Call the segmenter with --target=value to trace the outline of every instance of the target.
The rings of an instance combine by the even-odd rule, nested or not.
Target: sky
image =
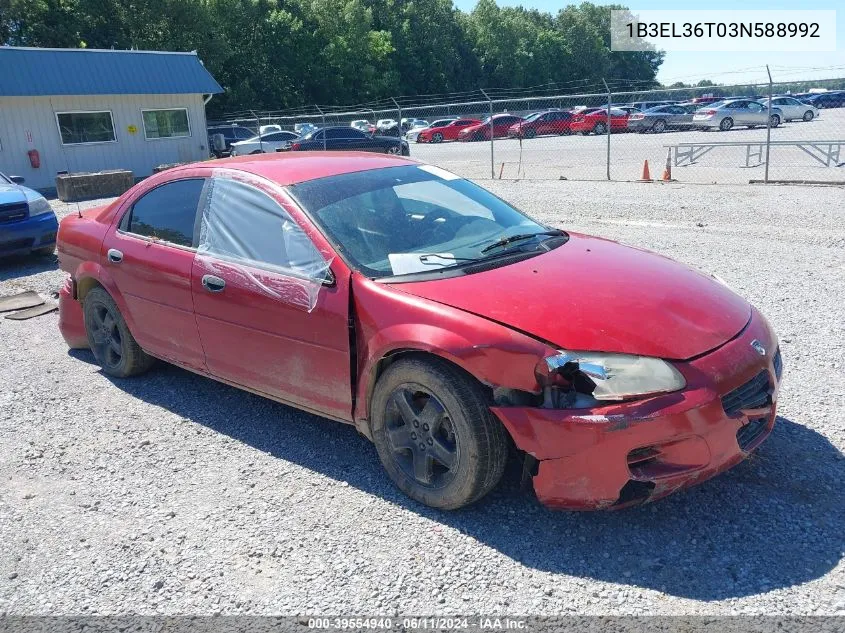
[[[799,53],[755,52],[700,52],[668,51],[658,74],[658,80],[665,85],[680,81],[690,84],[706,78],[718,83],[764,82],[767,78],[764,65],[769,64],[774,81],[793,81],[797,80],[841,77],[845,76],[845,3],[841,0],[814,0],[811,6],[801,6],[793,0],[744,0],[740,3],[735,0],[709,0],[701,9],[785,10],[808,9],[816,10],[837,9],[837,50],[833,52],[803,52]],[[680,4],[675,0],[641,0],[637,1],[615,0],[592,0],[593,4],[604,5],[611,4],[626,5],[633,10],[672,10],[697,8],[695,3]],[[548,12],[555,13],[566,5],[580,3],[563,0],[496,0],[500,6],[522,6]],[[464,11],[471,11],[477,0],[454,0],[455,6]]]

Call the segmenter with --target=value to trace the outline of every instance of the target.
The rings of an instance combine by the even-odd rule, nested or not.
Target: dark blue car
[[[8,177],[0,172],[0,257],[10,255],[35,253],[44,254],[53,254],[58,227],[57,219],[48,201],[39,193],[22,185],[24,179],[17,177]]]

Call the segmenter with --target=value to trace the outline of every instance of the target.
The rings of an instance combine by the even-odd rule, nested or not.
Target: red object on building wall
[[[33,168],[40,168],[40,156],[38,150],[32,149],[27,152],[30,163]]]

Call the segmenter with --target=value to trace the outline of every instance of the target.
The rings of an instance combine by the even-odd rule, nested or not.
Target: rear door
[[[221,379],[342,420],[351,420],[352,398],[348,318],[349,294],[349,272],[338,263],[339,275],[327,283],[332,253],[322,237],[302,217],[284,193],[270,182],[251,177],[246,181],[217,176],[212,181],[201,221],[202,239],[192,274],[192,291],[197,324],[209,372]],[[320,240],[318,248],[312,239]]]
[[[147,190],[128,202],[119,215],[117,230],[108,234],[104,241],[102,265],[113,280],[125,302],[134,328],[132,332],[141,347],[152,355],[200,370],[205,370],[204,356],[194,316],[191,288],[191,273],[198,240],[197,212],[206,181],[202,178],[187,178],[168,182]]]

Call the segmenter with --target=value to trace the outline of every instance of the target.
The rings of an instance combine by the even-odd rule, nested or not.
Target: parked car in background
[[[350,123],[350,127],[358,129],[366,133],[371,133],[371,130],[374,130],[376,128],[367,120],[355,120]]]
[[[218,158],[230,155],[232,143],[246,140],[255,137],[255,132],[245,127],[232,124],[233,125],[216,125],[212,126],[207,129],[209,146],[211,150],[211,154]],[[219,134],[223,136],[225,147],[222,149],[215,148],[214,136]]]
[[[298,135],[302,136],[318,128],[315,124],[308,122],[302,122],[294,124],[294,130]]]
[[[400,125],[403,133],[415,127],[424,127],[428,125],[428,123],[426,120],[417,118],[402,118]]]
[[[244,141],[237,142],[232,144],[231,151],[231,156],[241,156],[250,154],[267,153],[271,153],[283,148],[300,137],[296,132],[286,131],[275,131],[259,136],[255,136]]]
[[[525,120],[522,117],[506,113],[498,114],[492,116],[492,126],[490,116],[475,125],[465,127],[459,132],[457,140],[466,142],[469,141],[475,141],[490,140],[491,130],[494,138],[508,137],[508,131],[513,125]]]
[[[828,92],[826,93],[820,93],[808,98],[806,102],[819,109],[828,108],[838,108],[845,107],[845,92]]]
[[[269,124],[265,125],[261,125],[259,129],[259,134],[262,135],[272,132],[277,132],[282,131],[281,125],[275,124]]]
[[[695,97],[691,99],[686,103],[689,103],[703,105],[717,102],[722,101],[725,97],[709,96],[704,96],[700,97]]]
[[[405,132],[404,137],[409,141],[416,141],[416,137],[419,132],[426,129],[430,126],[429,122],[421,119],[416,119],[414,122],[412,127]]]
[[[716,476],[748,458],[774,430],[783,366],[777,335],[761,312],[713,277],[643,249],[542,225],[469,180],[397,157],[327,154],[315,156],[280,155],[271,159],[190,164],[150,176],[110,204],[63,218],[58,245],[60,267],[67,275],[59,294],[59,330],[70,348],[90,348],[104,375],[122,380],[149,371],[158,359],[273,400],[350,425],[374,443],[375,451],[356,451],[355,462],[375,454],[398,489],[417,501],[442,510],[458,509],[481,499],[497,486],[512,454],[542,504],[567,510],[616,509],[653,501]],[[734,504],[761,493],[738,476],[726,484]],[[318,458],[330,463],[352,457],[331,453],[349,448],[325,436]],[[663,510],[679,514],[701,502],[689,495]],[[62,358],[90,372],[87,358]],[[486,512],[501,516],[504,495]],[[643,515],[633,515],[638,536]],[[291,437],[279,427],[276,441]]]
[[[410,153],[407,141],[397,137],[367,134],[356,128],[348,127],[328,127],[315,130],[290,144],[288,150],[293,151],[320,151],[324,150],[339,151],[366,151],[408,156]]]
[[[679,102],[672,100],[665,100],[661,101],[644,101],[634,102],[626,104],[628,106],[639,110],[644,111],[651,108],[666,105],[672,105]]]
[[[694,126],[709,129],[718,129],[722,131],[728,131],[737,126],[745,126],[749,128],[767,125],[768,117],[767,108],[757,101],[745,99],[716,102],[696,111],[693,117]],[[777,127],[783,119],[782,111],[773,107],[771,118],[771,127]]]
[[[819,115],[819,110],[813,105],[805,103],[791,96],[773,96],[771,101],[772,107],[778,109],[782,112],[784,121],[801,120],[807,122],[811,121]],[[759,100],[765,109],[768,109],[769,101],[767,97]]]
[[[476,119],[458,119],[450,120],[444,119],[434,123],[428,128],[421,131],[417,137],[417,142],[422,143],[439,143],[445,141],[452,141],[457,139],[460,132],[468,127],[477,125],[481,122]],[[449,121],[441,125],[434,125],[444,121]]]
[[[635,113],[641,112],[642,111],[638,108],[633,106],[626,105],[624,105],[620,107],[613,107],[610,109],[615,109],[624,111],[628,113],[629,115]]]
[[[580,133],[584,135],[592,134],[602,135],[608,133],[608,113],[606,109],[595,109],[588,112],[581,112],[575,113],[570,123],[570,127],[573,133]],[[611,132],[618,132],[627,131],[628,127],[627,123],[629,116],[627,111],[616,109],[611,109],[610,114],[610,128]]]
[[[381,133],[383,130],[395,127],[398,127],[398,122],[393,119],[381,119],[376,122],[376,126],[377,132]]]
[[[458,117],[447,117],[449,118],[437,119],[422,127],[416,127],[411,129],[405,134],[405,138],[410,142],[419,142],[418,139],[419,134],[425,130],[435,127],[441,127],[447,125],[451,122],[458,119]]]
[[[669,129],[691,129],[694,125],[693,120],[694,112],[702,106],[695,104],[661,105],[644,111],[629,113],[627,124],[629,130],[642,133],[649,131],[659,133]]]
[[[573,116],[573,112],[560,110],[550,110],[544,112],[540,112],[530,115],[523,120],[518,121],[510,126],[507,133],[509,137],[530,139],[536,136],[553,134],[562,135],[571,134],[570,123]]]
[[[41,254],[52,254],[54,250],[58,225],[56,216],[49,203],[41,194],[23,185],[25,179],[15,176],[7,176],[0,172],[0,256],[36,253]]]

